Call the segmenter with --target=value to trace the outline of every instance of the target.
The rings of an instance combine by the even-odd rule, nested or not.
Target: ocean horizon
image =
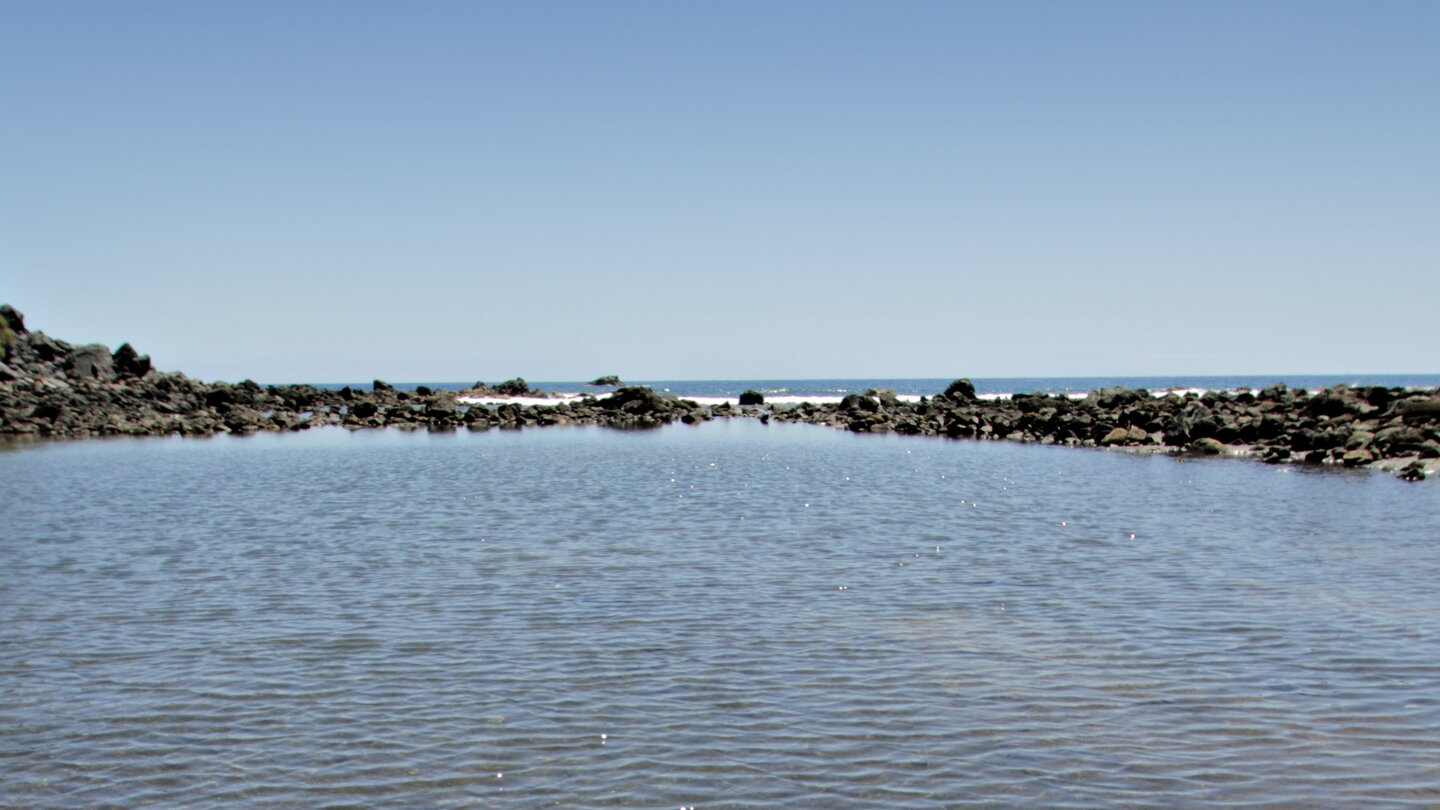
[[[1338,385],[1359,386],[1380,385],[1389,388],[1437,388],[1440,384],[1440,372],[1428,373],[1343,373],[1339,375],[1210,375],[1094,376],[1005,376],[1001,378],[968,378],[982,395],[1010,395],[1014,393],[1084,393],[1114,386],[1145,389],[1152,392],[1179,389],[1203,389],[1207,391],[1233,391],[1244,388],[1257,390],[1278,382],[1312,391]],[[792,393],[796,395],[843,395],[871,388],[887,388],[897,393],[931,396],[941,392],[960,375],[949,378],[758,378],[736,379],[621,379],[621,383],[673,393],[678,396],[724,396],[752,389],[764,393]],[[550,380],[525,378],[530,387],[553,393],[593,393],[613,390],[616,386],[590,385],[590,380]],[[406,380],[402,382],[383,380],[401,391],[413,391],[423,385],[434,391],[459,391],[475,384],[476,380]],[[318,388],[370,388],[374,379],[345,382],[311,382]],[[486,379],[492,386],[504,379]],[[274,383],[274,385],[297,385],[301,383]]]
[[[1075,395],[1109,387],[1142,388],[1152,392],[1258,389],[1280,382],[1294,389],[1317,390],[1343,384],[1351,387],[1374,386],[1415,389],[1440,387],[1440,372],[1432,373],[1392,374],[1354,373],[1350,374],[1201,375],[1127,376],[969,377],[981,397],[1007,396],[1019,393],[1035,393]],[[873,388],[889,389],[902,396],[932,396],[941,392],[957,378],[772,378],[691,380],[621,378],[624,385],[640,386],[686,398],[733,398],[747,390],[755,390],[767,396],[835,398]],[[584,380],[527,380],[528,386],[551,394],[594,395],[614,390],[614,386],[595,386]],[[473,386],[476,381],[385,381],[397,389],[412,391],[421,386],[436,390],[459,391]],[[369,389],[375,380],[344,382],[312,383],[318,387]],[[484,381],[492,385],[503,381],[498,379]]]

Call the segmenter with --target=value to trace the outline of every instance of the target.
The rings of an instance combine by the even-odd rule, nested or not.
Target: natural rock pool
[[[18,807],[1044,807],[1182,806],[1431,807],[1440,803],[1440,489],[1382,474],[985,442],[852,434],[818,427],[733,420],[639,432],[578,428],[445,434],[327,429],[300,434],[40,443],[0,454],[0,805]]]

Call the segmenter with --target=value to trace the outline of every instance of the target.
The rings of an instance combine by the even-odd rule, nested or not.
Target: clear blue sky
[[[132,343],[161,367],[208,379],[287,381],[577,379],[612,373],[635,379],[1435,372],[1440,369],[1440,2],[633,2],[93,2],[0,0],[0,298],[24,311],[31,326],[72,342]]]

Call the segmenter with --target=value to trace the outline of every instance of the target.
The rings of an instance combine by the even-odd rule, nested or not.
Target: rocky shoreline
[[[1259,391],[1154,396],[1142,389],[1108,388],[1081,398],[1019,393],[1008,399],[979,399],[968,380],[956,380],[943,392],[911,403],[884,389],[849,395],[838,403],[773,406],[749,391],[739,405],[706,406],[641,387],[621,387],[605,397],[586,396],[552,405],[466,404],[465,396],[538,396],[522,379],[460,391],[400,391],[377,379],[369,390],[197,381],[177,372],[161,372],[127,343],[112,352],[101,344],[75,345],[27,330],[20,312],[0,305],[0,437],[71,438],[98,436],[204,435],[299,430],[318,427],[478,430],[571,424],[638,429],[735,417],[826,425],[861,433],[887,433],[1122,449],[1130,451],[1249,456],[1268,463],[1380,467],[1415,481],[1440,467],[1440,391],[1338,386],[1315,393],[1275,384]]]

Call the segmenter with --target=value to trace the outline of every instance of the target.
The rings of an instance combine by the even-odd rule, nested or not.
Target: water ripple
[[[589,429],[454,435],[325,432],[240,440],[79,442],[0,455],[9,485],[0,524],[0,807],[775,807],[1431,807],[1440,805],[1440,610],[1436,499],[1385,476],[1276,476],[1264,465],[1130,457],[1047,448],[858,436],[800,426],[717,424],[624,435]]]

